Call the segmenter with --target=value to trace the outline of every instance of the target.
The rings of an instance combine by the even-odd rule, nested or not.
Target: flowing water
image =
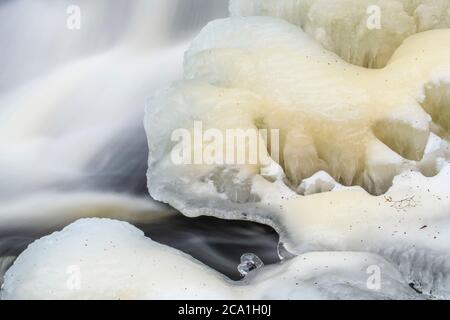
[[[248,252],[256,254],[266,265],[278,261],[277,248],[278,237],[272,229],[254,223],[222,221],[210,218],[187,219],[169,208],[155,203],[146,191],[147,147],[143,124],[143,112],[146,101],[151,94],[168,83],[181,77],[183,54],[191,38],[210,20],[227,16],[227,0],[221,0],[20,0],[0,0],[0,278],[16,257],[33,240],[63,227],[77,218],[93,216],[122,218],[135,224],[155,240],[183,250],[234,279],[241,277],[238,270],[241,255]],[[68,26],[68,19],[73,17],[73,6],[79,10],[79,29]]]

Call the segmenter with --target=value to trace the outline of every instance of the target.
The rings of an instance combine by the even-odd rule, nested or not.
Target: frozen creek
[[[319,0],[233,0],[230,5],[231,17],[209,23],[193,41],[185,54],[183,79],[153,96],[146,109],[145,124],[149,148],[148,187],[151,196],[190,217],[205,215],[224,219],[247,220],[269,225],[277,231],[283,244],[284,259],[281,263],[253,270],[243,280],[235,282],[180,251],[156,243],[128,223],[96,218],[80,220],[53,234],[36,241],[21,254],[6,274],[1,298],[97,298],[124,299],[128,298],[279,299],[426,299],[431,298],[448,299],[450,295],[450,156],[449,148],[450,104],[450,1],[380,1],[381,16],[396,16],[375,35],[365,27],[367,1],[340,0],[334,4]],[[194,120],[221,131],[231,128],[280,129],[280,158],[267,164],[237,165],[178,165],[172,162],[171,151],[178,146],[170,137],[177,128],[192,129]],[[76,266],[80,282],[68,286],[67,267]],[[373,270],[380,275],[374,286],[369,285]],[[113,218],[134,221],[119,214]],[[347,37],[354,32],[361,37]]]

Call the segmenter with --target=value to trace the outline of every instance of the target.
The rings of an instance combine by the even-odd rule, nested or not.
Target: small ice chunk
[[[342,187],[342,185],[336,182],[330,175],[323,171],[320,171],[309,178],[304,180],[297,189],[298,194],[309,195],[319,193],[332,191],[336,188]]]
[[[256,269],[261,268],[264,264],[260,258],[254,254],[252,253],[246,253],[241,256],[241,263],[239,264],[237,268],[241,275],[245,276],[250,272]]]

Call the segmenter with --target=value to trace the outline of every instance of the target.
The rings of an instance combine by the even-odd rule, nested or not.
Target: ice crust
[[[365,299],[420,298],[416,292],[403,283],[400,273],[389,263],[377,255],[364,253],[336,252],[311,253],[299,256],[279,265],[266,267],[253,271],[242,281],[234,282],[189,256],[169,247],[154,242],[144,236],[143,232],[128,223],[105,219],[82,219],[70,225],[60,232],[56,232],[33,243],[18,258],[6,274],[1,293],[1,299]],[[370,289],[367,284],[373,265],[380,269],[381,275],[379,287]]]
[[[268,224],[278,231],[287,249],[297,254],[315,251],[355,251],[376,253],[392,262],[402,274],[404,284],[411,284],[430,298],[448,298],[450,294],[450,223],[449,151],[450,105],[450,32],[447,14],[449,1],[379,1],[384,16],[394,16],[393,25],[373,35],[369,33],[353,38],[362,15],[359,11],[367,1],[298,1],[231,1],[232,17],[212,22],[205,27],[185,55],[184,79],[156,95],[147,106],[145,124],[150,148],[148,178],[149,192],[155,199],[168,203],[188,216],[210,215],[228,219],[245,219]],[[205,127],[224,131],[228,128],[280,129],[281,153],[280,161],[262,165],[175,165],[169,154],[176,144],[171,141],[171,133],[178,128],[192,129],[193,121],[202,121]],[[340,10],[318,10],[320,5],[339,6]],[[333,40],[324,42],[313,35],[317,32]],[[328,29],[337,26],[331,35]]]

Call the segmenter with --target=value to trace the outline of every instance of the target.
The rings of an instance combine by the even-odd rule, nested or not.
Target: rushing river
[[[183,54],[192,36],[211,19],[227,16],[227,0],[71,0],[0,0],[0,278],[16,257],[33,240],[61,228],[80,217],[95,216],[121,218],[130,221],[145,231],[150,238],[183,250],[234,279],[240,278],[237,268],[241,254],[248,252],[256,253],[266,264],[278,261],[277,246],[278,237],[274,231],[267,227],[247,222],[227,222],[210,218],[188,219],[151,199],[146,188],[147,144],[143,126],[143,112],[147,98],[156,90],[181,76]],[[159,218],[148,217],[156,212]]]

